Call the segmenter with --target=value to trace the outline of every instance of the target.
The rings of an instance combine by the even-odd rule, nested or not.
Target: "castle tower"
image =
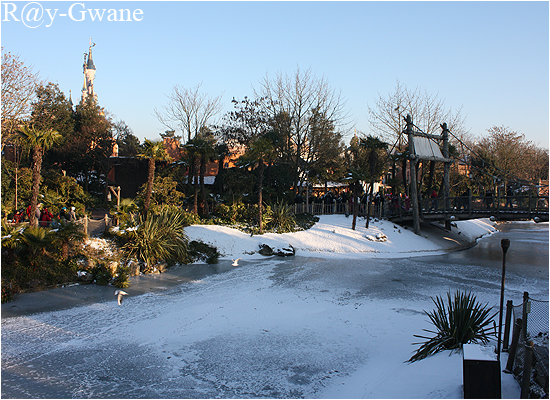
[[[96,68],[93,62],[92,55],[92,48],[96,45],[93,42],[93,45],[90,37],[90,43],[89,50],[88,54],[84,53],[84,63],[83,65],[84,81],[82,89],[82,100],[87,99],[90,95],[97,103],[97,95],[94,90],[94,83]]]

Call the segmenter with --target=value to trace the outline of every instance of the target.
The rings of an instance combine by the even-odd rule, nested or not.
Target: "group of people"
[[[38,221],[40,226],[45,227],[50,226],[54,220],[54,216],[48,209],[48,208],[41,203],[36,208],[35,212],[35,216]],[[64,222],[67,221],[76,221],[76,209],[73,205],[69,211],[66,206],[62,208],[57,216],[57,220]],[[30,204],[26,210],[17,210],[14,215],[12,219],[13,223],[19,223],[31,220],[31,214],[32,210]]]

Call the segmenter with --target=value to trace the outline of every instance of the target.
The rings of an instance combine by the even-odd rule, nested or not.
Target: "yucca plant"
[[[281,201],[273,206],[272,210],[271,219],[269,223],[269,226],[274,229],[275,232],[280,233],[294,232],[296,227],[296,222],[295,217],[293,213],[292,206]]]
[[[150,212],[145,220],[141,215],[137,230],[129,230],[128,235],[128,242],[122,247],[129,258],[135,257],[146,262],[146,270],[152,270],[155,264],[159,261],[174,262],[187,259],[188,239],[184,231],[186,224],[186,218],[183,212],[168,208],[163,208],[156,213]]]
[[[424,311],[428,316],[435,327],[437,331],[423,330],[437,335],[433,338],[417,335],[413,336],[428,340],[423,343],[412,343],[422,345],[408,361],[413,362],[423,359],[428,356],[444,350],[453,350],[460,349],[465,343],[477,343],[488,344],[490,336],[496,335],[496,328],[493,319],[498,313],[491,314],[492,307],[479,303],[471,292],[466,293],[457,291],[452,298],[451,293],[447,293],[447,306],[442,297],[431,298],[437,308],[430,312]]]

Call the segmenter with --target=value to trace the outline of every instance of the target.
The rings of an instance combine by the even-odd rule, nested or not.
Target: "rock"
[[[108,268],[112,275],[114,276],[116,273],[117,269],[119,265],[120,264],[116,261],[110,261],[108,264]]]
[[[259,247],[260,247],[259,254],[266,256],[272,256],[274,253],[272,248],[266,244],[260,244]]]
[[[78,271],[77,274],[77,281],[79,282],[90,283],[93,281],[93,277],[92,274],[86,271]]]
[[[295,254],[295,250],[293,246],[289,244],[288,246],[280,248],[276,248],[274,249],[270,246],[266,244],[263,244],[259,245],[260,249],[258,253],[265,256],[270,256],[275,255],[284,257],[287,256],[294,256]]]
[[[138,276],[140,273],[140,266],[136,261],[132,260],[128,262],[127,266],[129,269],[129,276]]]
[[[388,239],[386,235],[382,233],[380,233],[376,235],[376,239],[379,241],[387,241]]]
[[[158,262],[155,267],[159,272],[160,273],[165,273],[168,268],[168,266],[166,262]]]
[[[295,254],[295,250],[293,246],[289,244],[288,247],[282,247],[284,248],[274,250],[274,254],[284,257],[287,256],[294,256]]]

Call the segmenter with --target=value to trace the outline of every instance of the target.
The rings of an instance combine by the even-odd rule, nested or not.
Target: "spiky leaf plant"
[[[296,220],[294,215],[292,206],[282,201],[281,201],[274,205],[272,209],[271,220],[269,223],[269,227],[273,229],[275,232],[280,233],[294,232],[296,227]]]
[[[147,270],[152,270],[157,261],[176,262],[187,259],[188,239],[184,231],[186,224],[186,218],[184,213],[170,208],[164,208],[156,212],[149,212],[146,219],[140,216],[139,227],[135,230],[128,231],[128,241],[123,247],[129,258],[136,257],[141,260],[145,261]]]
[[[491,314],[492,307],[479,303],[471,292],[465,293],[457,290],[453,297],[447,292],[447,305],[441,296],[432,299],[436,307],[433,311],[429,312],[424,311],[428,316],[435,327],[435,331],[425,329],[424,331],[436,334],[431,338],[419,335],[413,335],[417,338],[428,339],[425,343],[412,343],[415,344],[422,344],[416,352],[408,361],[413,362],[423,359],[428,356],[444,350],[452,350],[461,348],[464,343],[478,343],[487,344],[491,335],[497,335],[493,319],[497,313]]]

